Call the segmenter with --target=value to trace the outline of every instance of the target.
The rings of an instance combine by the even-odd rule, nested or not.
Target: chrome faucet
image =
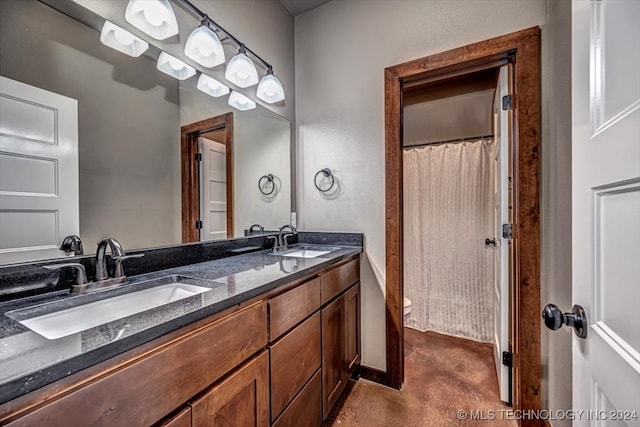
[[[76,271],[76,284],[72,286],[71,293],[76,294],[94,290],[106,288],[121,284],[127,281],[122,264],[127,259],[143,257],[145,254],[140,254],[126,255],[120,243],[115,238],[107,238],[98,243],[96,255],[96,276],[94,282],[88,282],[84,266],[78,263],[66,263],[42,266],[49,270],[58,270],[66,268],[74,268]],[[115,262],[114,276],[110,278],[108,274],[106,262],[106,251],[108,245],[111,250],[111,255]]]
[[[124,251],[120,243],[115,238],[109,238],[99,241],[96,254],[96,275],[95,280],[96,282],[109,279],[106,262],[106,252],[107,244],[111,249],[112,258],[121,257],[125,255]]]
[[[84,254],[82,241],[79,236],[75,235],[69,235],[64,238],[61,244],[60,249],[68,255],[72,253],[77,256],[78,255],[82,255]]]
[[[279,231],[278,240],[278,244],[279,248],[287,249],[288,245],[287,237],[292,236],[293,236],[298,233],[297,232],[296,228],[291,225],[288,224],[281,227],[280,227]],[[285,233],[285,232],[288,228],[291,232],[289,233]]]

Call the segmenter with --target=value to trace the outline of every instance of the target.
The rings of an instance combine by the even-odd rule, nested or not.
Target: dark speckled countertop
[[[0,303],[0,403],[3,403],[164,335],[302,277],[313,274],[335,263],[360,253],[363,248],[354,246],[340,246],[338,250],[313,258],[296,258],[273,254],[271,250],[266,250],[198,263],[130,277],[128,283],[111,290],[101,291],[86,295],[72,296],[65,292],[57,292]],[[141,290],[149,286],[148,281],[169,276],[181,276],[186,283],[190,281],[197,285],[212,289],[203,293],[53,340],[49,340],[25,327],[13,318],[20,318],[13,311],[29,311],[33,307],[54,302],[58,305],[65,305],[80,300],[84,303]],[[325,245],[339,246],[329,242],[321,241]]]

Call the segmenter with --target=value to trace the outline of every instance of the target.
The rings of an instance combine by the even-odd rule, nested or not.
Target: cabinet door
[[[192,425],[191,411],[191,407],[187,407],[181,411],[176,415],[170,419],[160,424],[159,427],[191,427]]]
[[[192,404],[192,418],[194,426],[203,427],[257,427],[269,425],[269,395],[268,372],[268,353],[265,351],[238,369],[229,376]]]
[[[344,335],[345,345],[344,343],[345,357],[344,364],[346,371],[345,375],[347,379],[351,376],[360,361],[360,313],[361,309],[360,304],[360,284],[357,284],[344,293],[345,317],[345,328]]]
[[[323,390],[323,420],[327,417],[331,409],[337,400],[342,390],[346,380],[344,362],[344,321],[345,317],[344,304],[344,295],[339,297],[322,309],[322,368]]]

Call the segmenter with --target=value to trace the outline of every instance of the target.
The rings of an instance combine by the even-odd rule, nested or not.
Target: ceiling
[[[333,0],[280,0],[289,11],[294,17],[307,12],[320,6]]]

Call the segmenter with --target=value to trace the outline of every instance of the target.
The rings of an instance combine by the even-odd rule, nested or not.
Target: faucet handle
[[[115,260],[115,268],[114,277],[117,278],[123,277],[125,276],[122,263],[127,259],[138,258],[144,257],[144,254],[134,254],[132,255],[126,255],[116,256],[112,258]]]
[[[59,264],[46,265],[42,267],[49,270],[60,270],[66,268],[74,268],[76,271],[76,286],[81,286],[83,287],[88,284],[85,267],[79,263],[63,263]]]

